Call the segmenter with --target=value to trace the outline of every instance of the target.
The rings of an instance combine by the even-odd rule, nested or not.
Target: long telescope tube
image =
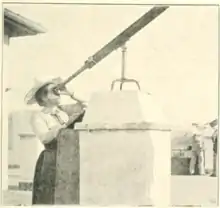
[[[170,7],[168,6],[159,6],[153,8],[136,21],[106,45],[88,59],[82,67],[69,77],[60,85],[64,86],[84,71],[93,67],[94,66],[112,52],[123,45],[124,44],[133,36],[144,27],[167,9]]]

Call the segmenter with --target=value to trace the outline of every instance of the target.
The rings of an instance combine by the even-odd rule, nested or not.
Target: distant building
[[[3,140],[1,148],[2,150],[2,155],[4,162],[3,164],[2,162],[2,183],[3,181],[2,187],[3,191],[8,189],[8,167],[20,167],[15,164],[16,165],[9,165],[8,162],[8,146],[9,140],[8,123],[7,94],[10,90],[10,88],[7,84],[8,77],[7,62],[8,59],[6,58],[10,56],[10,48],[8,47],[10,44],[10,40],[11,38],[15,38],[23,36],[33,36],[41,33],[45,33],[46,31],[41,25],[34,22],[18,14],[17,14],[6,8],[4,8],[4,38],[3,61],[3,91],[4,94],[3,99],[3,133],[2,131]]]

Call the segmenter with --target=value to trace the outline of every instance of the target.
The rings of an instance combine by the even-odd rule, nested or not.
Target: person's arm
[[[66,127],[66,124],[62,125],[63,126],[57,125],[49,129],[48,128],[48,127],[45,120],[43,118],[40,113],[35,113],[31,118],[31,124],[33,131],[43,144],[47,144],[48,143],[57,137],[58,134],[61,129]]]
[[[85,110],[88,106],[88,103],[85,101],[83,101],[80,103]]]
[[[71,104],[63,105],[59,106],[60,109],[68,114],[69,118],[70,117],[83,113],[85,110],[85,105],[80,103],[74,103],[76,104]]]
[[[218,133],[218,131],[216,129],[212,136],[212,140],[214,144],[215,143],[217,139]]]
[[[202,149],[205,150],[206,150],[206,147],[205,142],[203,137],[202,144]]]

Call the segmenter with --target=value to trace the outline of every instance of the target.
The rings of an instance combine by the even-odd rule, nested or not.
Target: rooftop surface
[[[171,176],[171,202],[173,206],[203,206],[212,207],[217,206],[217,181],[218,181],[216,177],[202,176]],[[31,205],[31,192],[27,191],[6,191],[3,197],[4,201],[4,205],[19,205],[17,204]]]

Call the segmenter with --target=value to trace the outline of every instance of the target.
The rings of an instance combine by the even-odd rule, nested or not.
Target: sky
[[[217,117],[218,91],[218,8],[207,6],[172,6],[155,20],[133,37],[127,44],[126,77],[139,80],[142,91],[151,93],[157,100],[170,120],[177,123],[206,122]],[[48,31],[44,34],[35,36],[12,39],[7,50],[7,75],[8,86],[13,89],[7,93],[10,111],[29,108],[23,102],[25,94],[33,84],[33,79],[37,77],[52,76],[68,77],[82,66],[88,57],[92,55],[145,13],[152,7],[148,6],[120,6],[114,5],[110,6],[72,5],[27,5],[12,4],[4,6],[40,24]],[[112,81],[120,77],[121,63],[121,52],[119,48],[93,68],[85,72],[75,79],[67,86],[70,91],[74,91],[77,96],[87,101],[93,93],[99,91],[109,91]],[[135,86],[128,84],[126,89],[138,90]]]

